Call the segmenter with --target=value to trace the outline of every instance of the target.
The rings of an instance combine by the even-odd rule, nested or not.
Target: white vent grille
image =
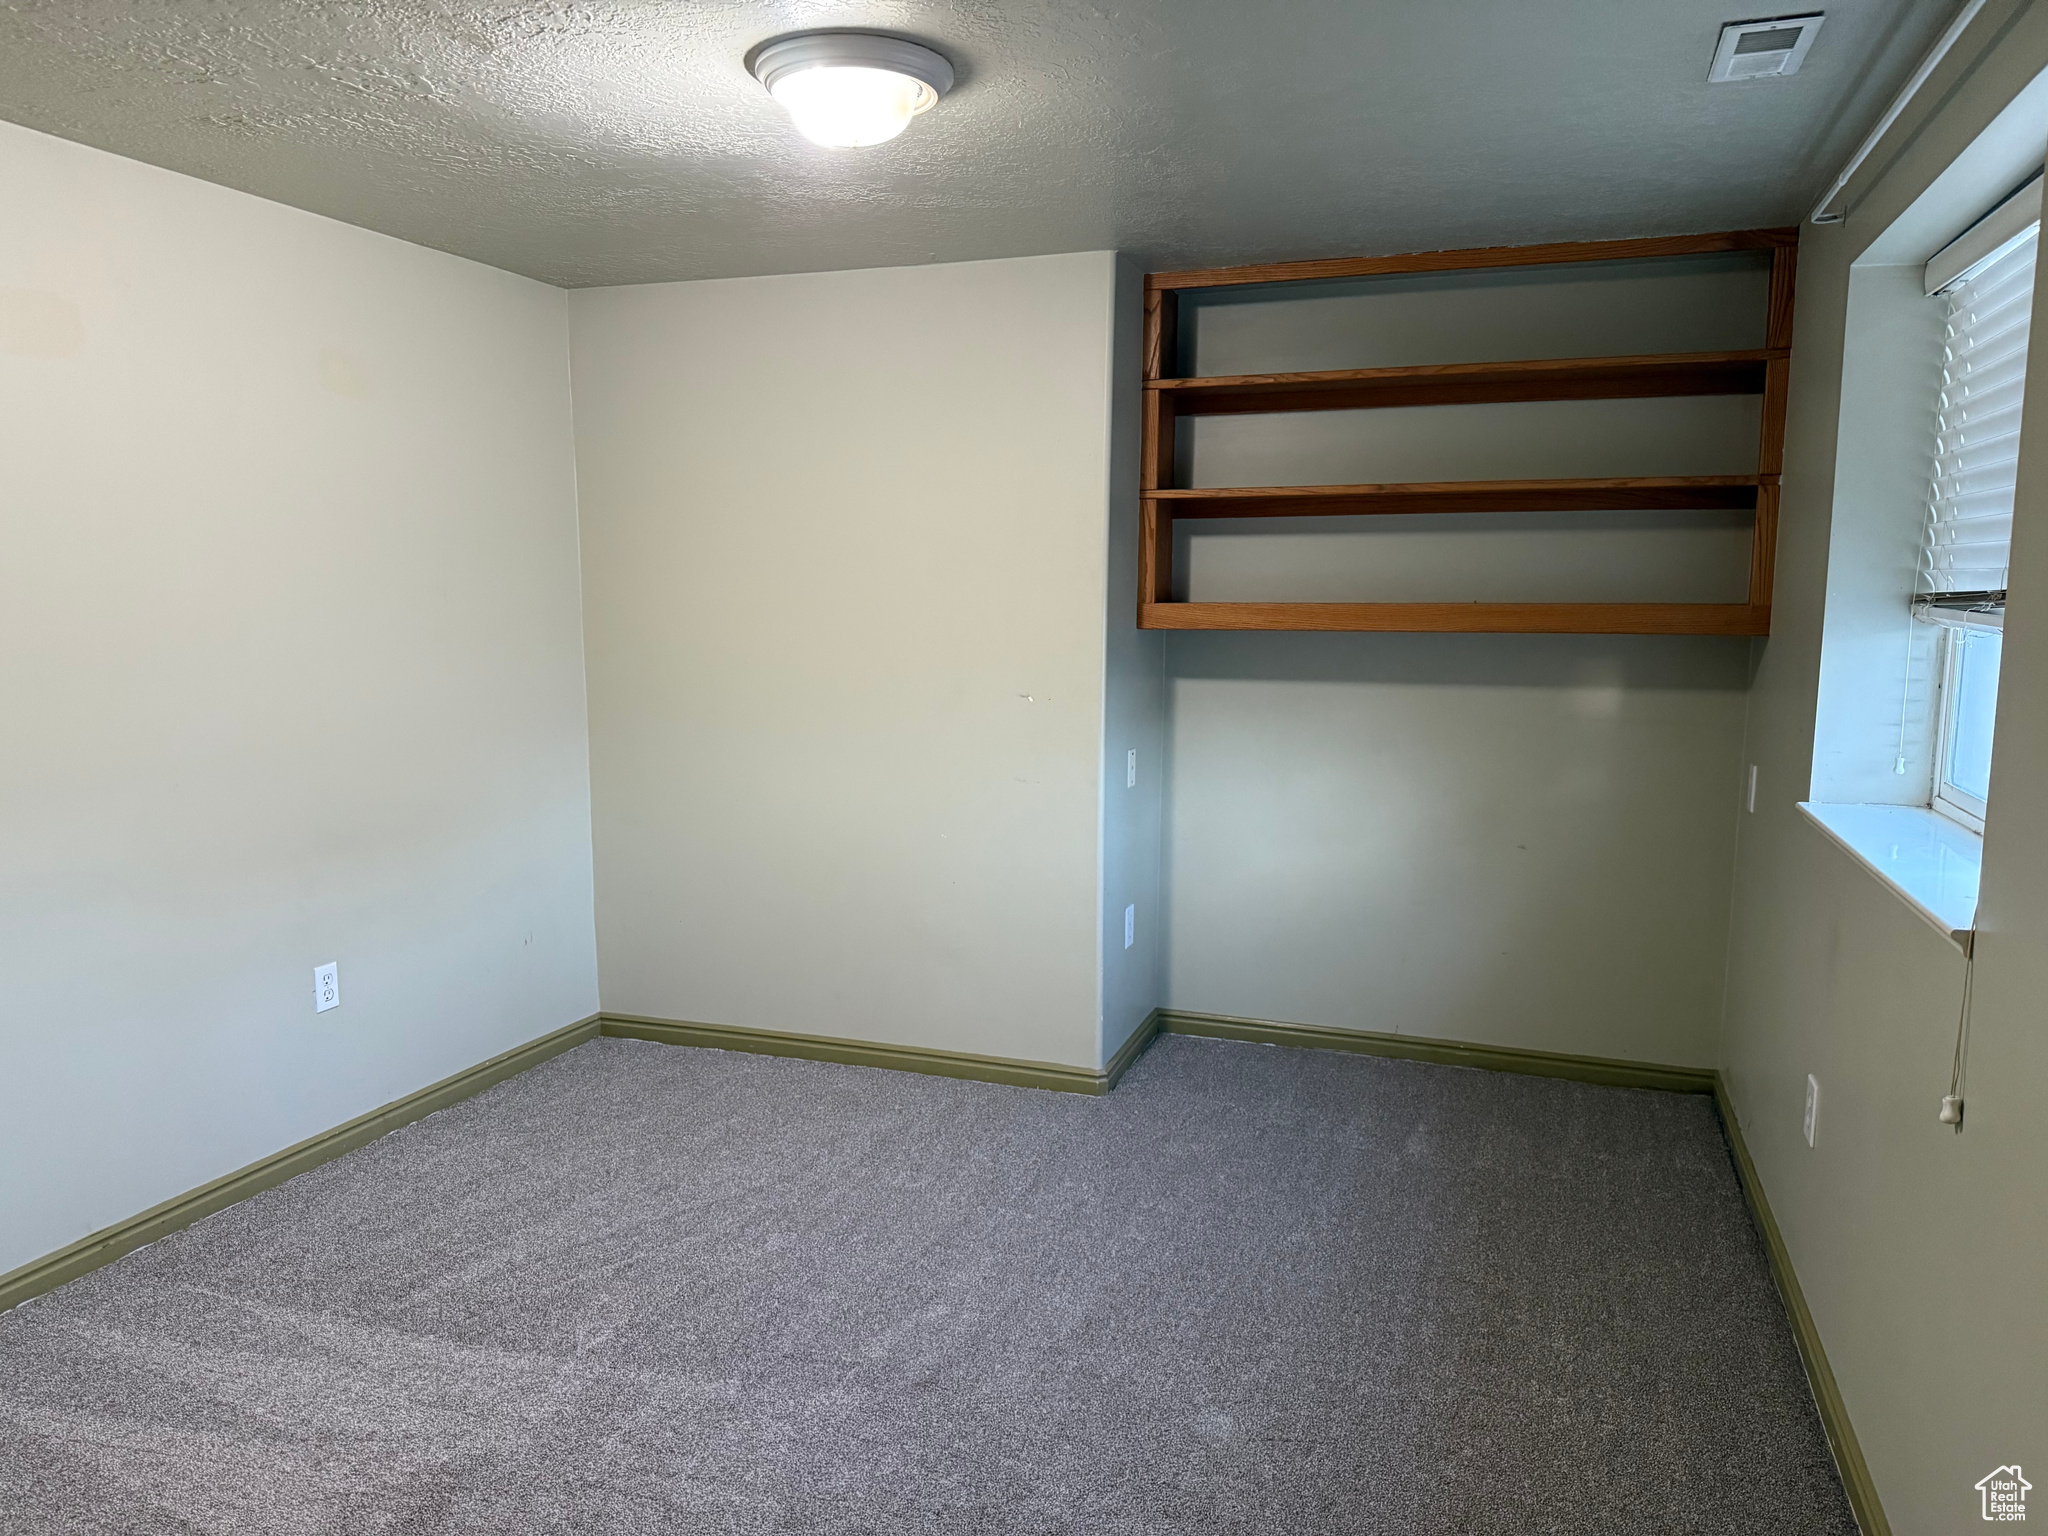
[[[1918,587],[1922,594],[1966,593],[2002,596],[2006,586],[2039,225],[1939,297],[1945,308],[1943,368],[1936,427],[1935,458]]]
[[[1739,81],[1790,75],[1798,71],[1825,17],[1821,13],[1727,24],[1722,30],[1708,77],[1710,82]]]

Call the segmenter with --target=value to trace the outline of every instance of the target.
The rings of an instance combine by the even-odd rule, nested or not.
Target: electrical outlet
[[[1138,753],[1136,749],[1129,749],[1127,756],[1127,771],[1126,788],[1135,788],[1137,783],[1137,771]]]
[[[1754,813],[1756,808],[1756,798],[1758,775],[1758,767],[1754,763],[1748,766],[1745,799],[1747,813]]]
[[[316,968],[314,974],[315,1012],[324,1012],[339,1006],[340,1000],[337,962],[329,962]]]
[[[1126,906],[1124,917],[1124,946],[1127,950],[1134,945],[1135,935],[1135,904]]]
[[[1811,1148],[1815,1143],[1817,1110],[1819,1091],[1817,1080],[1813,1075],[1809,1074],[1806,1081],[1806,1089],[1803,1130],[1807,1145]]]

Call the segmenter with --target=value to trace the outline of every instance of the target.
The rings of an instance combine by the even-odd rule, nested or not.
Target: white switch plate
[[[1135,935],[1135,905],[1127,905],[1124,916],[1124,947],[1128,949],[1133,946]]]
[[[330,962],[316,968],[314,972],[315,1012],[324,1012],[339,1006],[340,1000],[338,976],[338,963]]]
[[[1756,795],[1758,775],[1758,766],[1753,764],[1748,767],[1745,801],[1747,812],[1754,813],[1756,806]]]
[[[1810,1148],[1815,1144],[1817,1108],[1819,1091],[1817,1079],[1810,1073],[1807,1078],[1803,1129],[1806,1142]]]
[[[1137,764],[1138,754],[1136,749],[1130,749],[1127,755],[1127,788],[1135,788],[1137,781]]]

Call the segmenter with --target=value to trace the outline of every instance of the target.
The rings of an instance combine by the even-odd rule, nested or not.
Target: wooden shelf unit
[[[1777,229],[1662,238],[1439,252],[1150,274],[1145,282],[1139,628],[1182,629],[1763,635],[1768,634],[1789,367],[1797,229]],[[1750,350],[1456,364],[1189,378],[1168,374],[1178,355],[1178,291],[1396,274],[1704,255],[1740,251],[1767,252],[1770,265],[1764,347]],[[1172,600],[1173,523],[1178,519],[1479,512],[1702,509],[1745,509],[1753,512],[1748,593],[1743,603],[1440,603],[1192,602]],[[1741,476],[1648,477],[1195,489],[1175,486],[1175,428],[1180,417],[1459,404],[1464,403],[1758,394],[1762,400],[1757,474]]]

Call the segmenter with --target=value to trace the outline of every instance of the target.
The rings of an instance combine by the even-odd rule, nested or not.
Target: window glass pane
[[[1987,799],[2002,641],[2001,633],[1981,630],[1963,630],[1955,639],[1960,648],[1945,778],[1960,791],[1981,801]]]

